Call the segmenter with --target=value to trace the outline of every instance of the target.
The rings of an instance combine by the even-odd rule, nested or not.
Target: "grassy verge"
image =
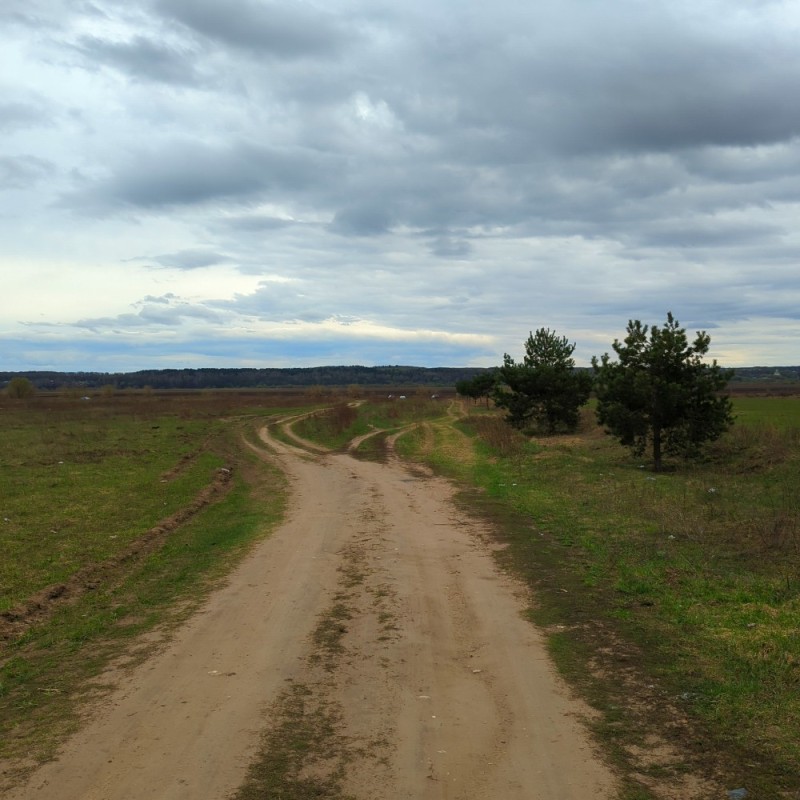
[[[241,434],[272,409],[252,408],[242,414],[234,395],[212,403],[205,394],[194,401],[110,400],[104,405],[80,406],[73,403],[0,409],[8,433],[0,455],[4,486],[0,544],[12,557],[3,560],[0,609],[14,609],[24,598],[90,567],[98,579],[71,602],[54,606],[44,618],[12,633],[0,645],[0,759],[27,757],[29,764],[50,756],[59,739],[76,724],[80,703],[105,689],[95,681],[109,662],[129,650],[135,637],[188,615],[256,538],[264,536],[283,513],[283,476],[240,446]],[[158,547],[131,549],[144,533],[192,500],[222,465],[233,474],[225,493],[161,537]]]
[[[579,436],[527,441],[487,414],[473,414],[454,426],[439,424],[404,435],[399,443],[407,456],[422,459],[473,488],[462,493],[465,501],[500,520],[499,534],[508,545],[500,557],[536,589],[537,605],[530,614],[548,632],[551,650],[560,666],[600,712],[595,726],[628,777],[626,798],[658,797],[660,783],[679,784],[691,772],[712,776],[730,788],[745,786],[754,797],[797,796],[800,786],[795,767],[800,761],[800,509],[795,490],[800,456],[800,399],[756,399],[736,404],[741,423],[713,449],[703,464],[676,464],[673,472],[654,476],[598,431],[588,418]],[[470,457],[465,457],[465,437],[469,443]]]

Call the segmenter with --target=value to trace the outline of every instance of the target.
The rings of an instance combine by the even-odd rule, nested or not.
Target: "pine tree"
[[[714,360],[710,365],[701,360],[709,350],[710,338],[705,332],[698,332],[695,341],[690,345],[685,331],[669,312],[664,327],[642,325],[639,320],[629,321],[624,342],[614,341],[612,346],[619,359],[613,362],[607,353],[592,362],[595,373],[595,392],[598,399],[597,414],[599,422],[614,436],[637,455],[642,455],[651,447],[654,471],[662,470],[664,454],[695,455],[704,443],[715,440],[732,424],[731,401],[724,391],[732,374],[722,370]]]
[[[493,396],[497,406],[507,409],[507,419],[514,427],[551,433],[574,430],[578,425],[580,407],[588,400],[592,381],[589,372],[576,370],[572,355],[576,345],[546,328],[530,334],[525,343],[525,356],[520,364],[505,353],[503,366],[498,369],[498,378]]]

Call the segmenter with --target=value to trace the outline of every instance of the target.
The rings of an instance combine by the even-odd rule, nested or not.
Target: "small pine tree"
[[[499,368],[496,386],[492,396],[497,406],[507,409],[507,421],[519,430],[528,428],[548,433],[575,430],[579,420],[579,408],[587,402],[591,390],[592,378],[588,372],[576,370],[572,355],[576,345],[554,331],[542,328],[530,334],[525,343],[525,356],[520,364],[505,353],[503,366]]]
[[[732,373],[723,371],[716,363],[706,364],[701,360],[709,350],[710,338],[705,332],[699,332],[694,342],[690,345],[685,332],[669,312],[664,327],[642,325],[640,321],[629,321],[625,341],[615,340],[612,346],[619,359],[613,362],[607,353],[592,362],[595,373],[594,389],[598,399],[597,414],[599,422],[624,445],[630,447],[634,454],[641,455],[651,447],[654,471],[662,470],[663,453],[687,455],[695,455],[704,443],[715,440],[732,424],[731,401],[724,392]]]
[[[490,396],[495,385],[496,377],[496,371],[493,369],[476,374],[472,379],[465,379],[456,382],[455,387],[458,394],[462,396],[468,397],[476,401],[482,398],[486,398],[487,405]]]

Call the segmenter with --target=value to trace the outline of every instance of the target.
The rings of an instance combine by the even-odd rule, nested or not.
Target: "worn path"
[[[586,709],[570,696],[550,666],[541,637],[521,615],[526,603],[521,588],[497,569],[481,525],[455,508],[447,481],[408,470],[396,460],[386,464],[361,461],[348,454],[321,454],[271,441],[270,446],[291,480],[292,498],[287,522],[259,546],[160,653],[119,680],[118,688],[64,747],[58,759],[38,770],[27,786],[10,793],[9,799],[66,800],[222,800],[242,784],[265,723],[287,686],[317,681],[315,689],[338,714],[336,734],[347,745],[343,791],[359,799],[444,798],[451,800],[581,800],[615,798],[615,780],[594,752],[581,721]],[[335,639],[319,638],[320,623],[332,615],[338,611]]]

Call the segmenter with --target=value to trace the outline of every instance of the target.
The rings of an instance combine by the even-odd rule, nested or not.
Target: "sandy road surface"
[[[293,497],[289,519],[234,572],[229,581],[159,654],[120,680],[119,687],[64,747],[58,760],[38,770],[27,785],[8,794],[9,800],[145,800],[216,800],[230,796],[243,781],[263,727],[285,686],[312,682],[338,710],[340,736],[348,751],[343,790],[358,798],[446,798],[454,800],[583,800],[615,797],[615,781],[593,751],[579,720],[584,708],[569,697],[550,667],[539,635],[520,615],[524,604],[519,588],[497,570],[479,526],[454,508],[447,482],[410,473],[398,463],[375,464],[344,455],[311,454],[272,442],[292,482]],[[336,645],[321,662],[313,656],[323,645],[312,634],[334,606],[346,612]]]

